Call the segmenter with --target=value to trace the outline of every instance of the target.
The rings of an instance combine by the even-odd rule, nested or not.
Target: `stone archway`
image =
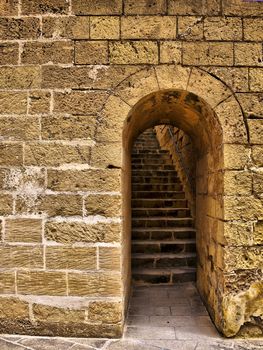
[[[144,69],[128,77],[116,87],[105,103],[97,130],[97,141],[111,145],[112,156],[122,152],[122,173],[123,219],[122,260],[122,278],[124,298],[124,305],[127,305],[130,283],[129,249],[130,245],[130,189],[127,185],[130,181],[129,151],[133,140],[145,129],[158,123],[168,122],[177,126],[192,136],[199,154],[197,169],[199,179],[198,190],[198,206],[202,208],[197,219],[199,241],[198,245],[200,262],[198,269],[198,288],[218,329],[227,336],[234,336],[243,325],[261,312],[262,307],[258,303],[262,289],[259,273],[244,281],[244,277],[248,276],[253,265],[251,256],[246,253],[250,248],[240,246],[240,239],[247,234],[247,222],[257,218],[255,213],[257,209],[262,211],[262,204],[247,192],[245,183],[247,174],[245,168],[249,158],[249,148],[246,124],[239,104],[231,90],[223,83],[202,70],[185,68],[178,66],[157,66],[153,68]],[[251,254],[257,253],[251,250]]]

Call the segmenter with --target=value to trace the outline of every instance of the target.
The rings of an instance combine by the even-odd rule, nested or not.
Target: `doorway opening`
[[[171,285],[180,282],[196,281],[196,246],[195,213],[195,174],[195,162],[192,144],[190,138],[180,130],[169,125],[159,125],[144,131],[138,136],[133,145],[131,158],[132,176],[132,253],[131,257],[133,285]]]

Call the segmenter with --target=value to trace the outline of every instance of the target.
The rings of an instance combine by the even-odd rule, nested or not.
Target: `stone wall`
[[[263,215],[262,200],[263,134],[262,111],[263,88],[262,59],[263,3],[231,0],[0,0],[0,216],[1,226],[0,289],[0,331],[15,333],[113,337],[121,335],[129,291],[130,164],[128,155],[133,139],[144,129],[164,122],[165,117],[187,133],[191,133],[199,153],[200,185],[206,183],[199,191],[201,245],[205,248],[201,258],[198,286],[220,331],[229,337],[241,330],[245,334],[262,334],[262,237]],[[170,114],[168,99],[174,103],[177,114]],[[150,101],[143,96],[159,91]],[[165,89],[180,90],[174,93],[162,94]],[[201,215],[210,222],[209,226],[204,225]],[[164,95],[165,109],[158,99]],[[152,111],[144,119],[142,111]],[[153,107],[156,101],[162,115]],[[211,139],[211,135],[217,135],[217,140]],[[140,113],[134,106],[139,103]]]

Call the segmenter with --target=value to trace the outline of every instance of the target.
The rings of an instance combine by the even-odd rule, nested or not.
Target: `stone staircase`
[[[145,284],[173,284],[178,282],[195,281],[196,269],[196,249],[194,221],[190,214],[183,188],[171,159],[168,151],[161,150],[153,129],[148,129],[138,137],[134,145],[132,153],[132,267],[133,283],[138,285]]]

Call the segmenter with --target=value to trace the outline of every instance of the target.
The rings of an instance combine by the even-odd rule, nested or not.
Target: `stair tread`
[[[132,254],[132,258],[142,259],[145,258],[155,258],[159,259],[164,258],[189,258],[196,257],[196,253],[193,253],[189,252],[187,253],[134,253]]]
[[[184,266],[176,268],[167,267],[165,268],[143,268],[133,269],[133,274],[137,274],[152,275],[158,275],[162,274],[165,275],[169,273],[170,274],[171,272],[175,274],[180,274],[188,272],[196,272],[196,268],[192,267]]]
[[[143,245],[148,244],[193,244],[197,241],[194,239],[174,239],[172,240],[132,240],[132,244],[139,244]]]
[[[186,220],[193,220],[193,218],[191,217],[183,217],[179,218],[175,217],[171,217],[167,216],[168,217],[158,216],[150,217],[146,216],[148,217],[132,217],[132,220],[164,220],[168,221],[173,220],[177,221]]]
[[[164,211],[162,210],[167,211],[184,210],[189,210],[189,208],[185,207],[181,208],[175,207],[171,208],[171,207],[166,208],[166,207],[157,208],[141,207],[133,207],[132,210],[136,210],[141,211],[145,210],[152,211]]]
[[[132,232],[139,232],[150,231],[150,232],[154,231],[158,232],[161,231],[168,232],[166,231],[177,232],[185,232],[189,231],[196,232],[196,229],[192,227],[166,227],[168,228],[160,227],[156,227],[150,228],[152,227],[146,228],[136,228],[136,227],[132,229]]]

